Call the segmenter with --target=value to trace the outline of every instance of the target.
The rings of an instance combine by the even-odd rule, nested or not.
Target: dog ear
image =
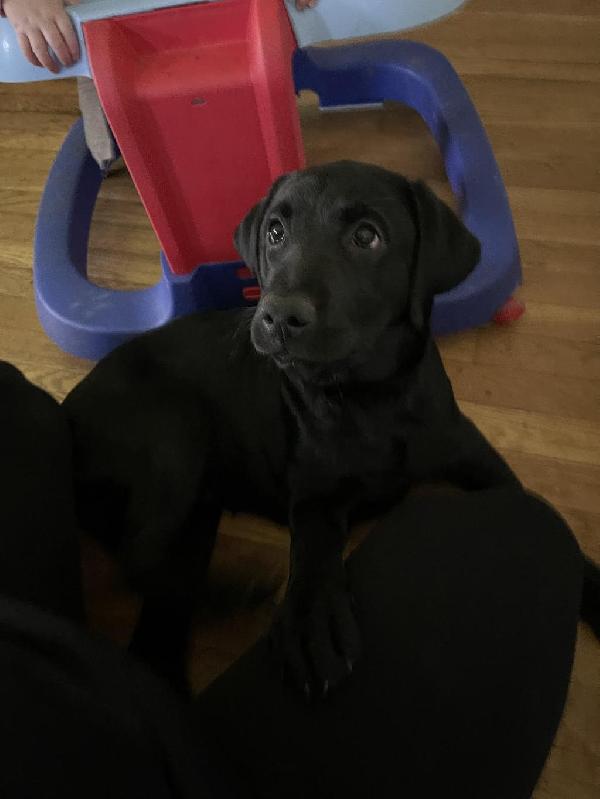
[[[288,176],[284,175],[278,178],[271,187],[268,195],[260,200],[247,214],[237,228],[234,235],[234,245],[247,266],[254,274],[258,275],[260,255],[260,244],[259,235],[265,214],[278,188]]]
[[[409,304],[409,318],[417,329],[422,330],[429,322],[434,295],[448,291],[461,283],[473,270],[479,261],[481,250],[479,241],[465,226],[455,213],[422,182],[408,183],[416,229],[415,246]]]
[[[237,228],[234,235],[234,243],[237,250],[248,268],[255,274],[257,273],[260,254],[258,243],[258,236],[262,223],[267,204],[267,198],[263,198],[260,202],[255,205],[247,214]]]

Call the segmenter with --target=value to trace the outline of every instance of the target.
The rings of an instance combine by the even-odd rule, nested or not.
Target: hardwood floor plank
[[[575,14],[552,15],[548,13],[532,13],[524,3],[520,11],[503,10],[501,14],[484,8],[479,11],[468,7],[464,14],[455,14],[436,25],[418,30],[416,38],[421,39],[443,51],[451,59],[456,53],[462,57],[480,57],[484,52],[486,59],[505,62],[515,59],[526,59],[533,62],[568,63],[572,64],[587,63],[598,64],[598,43],[600,39],[600,17]],[[467,23],[469,36],[462,35]],[[554,34],[560,25],[560,37]]]
[[[47,114],[64,114],[74,117],[79,115],[76,86],[74,78],[57,81],[49,81],[36,83],[6,84],[0,83],[0,109],[5,112],[41,112]]]
[[[503,409],[471,402],[464,401],[460,403],[462,409],[475,423],[496,447],[502,450],[508,450],[559,459],[564,462],[572,462],[592,465],[600,463],[600,426],[592,422],[548,415],[529,410]]]
[[[491,59],[479,56],[465,57],[459,47],[454,49],[450,60],[455,70],[463,77],[474,76],[496,75],[500,74],[508,78],[523,80],[548,80],[556,82],[570,82],[575,81],[589,83],[600,83],[600,65],[596,63],[543,62],[521,59],[514,59],[509,61],[501,59]]]
[[[526,4],[519,0],[470,0],[463,8],[467,17],[466,24],[468,24],[468,15],[472,12],[484,11],[498,17],[505,13],[518,13],[522,15],[532,15],[536,16],[549,15],[562,17],[579,16],[595,18],[600,18],[600,7],[597,0],[528,0]],[[563,20],[558,20],[553,30],[556,32],[562,24]]]
[[[568,381],[557,378],[555,374],[531,370],[515,369],[514,364],[493,364],[469,361],[459,361],[446,357],[444,362],[458,400],[492,405],[496,407],[539,412],[544,414],[583,419],[595,423],[600,423],[600,380],[593,380],[586,377],[571,377]]]
[[[478,338],[474,359],[474,363],[499,365],[511,367],[515,370],[529,370],[554,375],[557,379],[578,378],[597,380],[600,376],[600,348],[592,342],[564,339],[557,337],[530,335],[520,331],[517,325],[505,328],[490,325],[486,330],[486,335]]]
[[[570,147],[565,149],[564,132],[562,128],[540,127],[533,121],[517,125],[510,123],[487,124],[486,129],[497,159],[502,166],[504,180],[512,187],[522,186],[526,188],[559,189],[578,191],[597,191],[598,185],[597,171],[590,169],[590,161],[600,162],[600,133],[597,128],[583,128],[570,131]]]
[[[527,290],[518,291],[518,296],[526,301],[526,311],[524,315],[518,322],[520,331],[525,334],[551,338],[557,338],[563,341],[570,340],[588,343],[592,348],[599,342],[600,328],[600,309],[596,307],[582,307],[575,305],[564,305],[540,303],[528,299],[534,294],[529,285],[529,270],[526,278],[528,283]],[[531,368],[535,370],[534,363]]]
[[[540,129],[545,127],[560,128],[566,131],[598,127],[600,123],[600,96],[595,82],[548,80],[523,80],[503,75],[500,67],[497,75],[465,75],[465,83],[485,124],[537,124]]]
[[[509,185],[509,194],[519,237],[528,239],[599,246],[600,242],[600,192],[570,191],[555,189],[548,189],[513,187]]]
[[[560,273],[564,279],[560,286],[561,292],[554,295],[554,300],[560,300],[560,304],[571,305],[568,298],[563,304],[564,291],[569,289],[570,284],[577,281],[580,275],[597,276],[597,266],[600,261],[600,249],[598,245],[535,239],[531,239],[521,236],[519,241],[522,258],[527,270],[534,268]]]

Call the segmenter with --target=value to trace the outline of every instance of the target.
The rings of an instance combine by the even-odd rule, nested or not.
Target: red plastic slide
[[[169,263],[176,274],[186,274],[200,264],[237,260],[232,238],[236,225],[279,175],[305,165],[292,73],[292,55],[297,45],[282,0],[221,0],[84,23],[84,29],[89,61],[101,101],[115,136]]]

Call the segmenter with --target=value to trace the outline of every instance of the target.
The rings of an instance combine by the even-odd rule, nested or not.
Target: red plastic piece
[[[260,299],[261,293],[261,289],[257,286],[249,286],[242,289],[242,294],[244,298],[247,302],[256,302]]]
[[[250,279],[254,276],[251,271],[248,267],[244,266],[236,270],[236,275],[239,280],[246,280]]]
[[[119,146],[173,272],[186,275],[199,264],[238,260],[232,239],[236,225],[279,175],[305,165],[292,73],[292,55],[297,45],[282,0],[222,0],[211,3],[176,7],[135,15],[88,22],[83,25],[90,65],[101,101]]]
[[[509,324],[517,320],[523,316],[526,310],[526,306],[520,301],[511,296],[506,302],[496,313],[493,318],[494,323],[501,325]]]

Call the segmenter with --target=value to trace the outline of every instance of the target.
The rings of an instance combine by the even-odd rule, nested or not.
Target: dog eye
[[[275,220],[270,223],[268,228],[267,237],[269,244],[275,246],[282,243],[285,239],[285,229],[283,225],[280,221]]]
[[[357,246],[363,249],[374,249],[378,247],[381,240],[378,231],[371,224],[361,224],[354,233],[353,238],[353,243]]]

